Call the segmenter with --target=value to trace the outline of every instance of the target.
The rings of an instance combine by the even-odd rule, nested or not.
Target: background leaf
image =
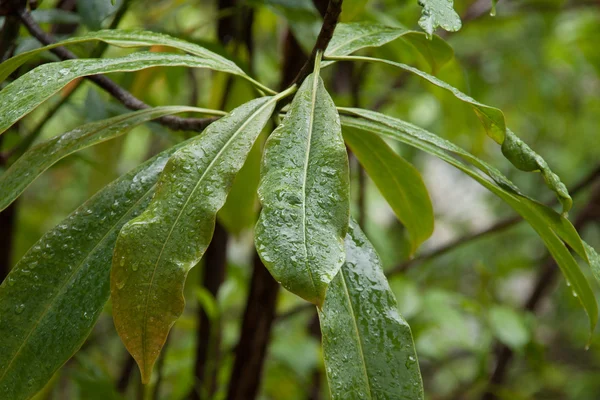
[[[433,233],[434,223],[433,207],[426,187],[419,172],[408,162],[391,149],[382,139],[373,134],[348,128],[344,128],[343,132],[345,140],[391,207],[397,217],[405,226],[409,234],[413,253]]]
[[[384,275],[378,255],[356,223],[352,221],[345,241],[346,253],[346,262],[331,283],[322,309],[319,313],[323,342],[323,351],[332,400],[365,399],[405,399],[416,400],[424,398],[423,387],[410,327],[403,318],[399,315],[395,298]]]
[[[335,105],[326,90],[317,70],[306,79],[298,91],[284,120],[270,136],[266,143],[261,172],[261,181],[258,194],[263,207],[255,229],[255,241],[258,254],[275,279],[291,292],[318,305],[322,304],[328,284],[344,262],[343,239],[347,229],[349,214],[349,183],[348,160]]]

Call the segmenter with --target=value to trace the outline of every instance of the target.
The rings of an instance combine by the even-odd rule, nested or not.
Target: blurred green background
[[[352,175],[355,215],[359,214],[360,199],[364,199],[365,234],[373,241],[389,271],[399,266],[403,269],[389,278],[401,312],[412,327],[428,399],[481,399],[502,351],[512,351],[503,381],[494,390],[500,399],[595,400],[600,399],[600,338],[596,335],[587,351],[588,329],[585,314],[560,275],[549,277],[534,312],[523,309],[546,263],[546,250],[531,228],[522,223],[465,243],[441,255],[406,264],[408,245],[403,229],[373,184],[367,179],[361,192],[362,174],[354,162]],[[482,102],[502,109],[512,129],[543,157],[571,189],[600,166],[600,4],[596,1],[527,0],[498,2],[496,16],[490,16],[490,0],[457,0],[454,7],[463,18],[463,28],[457,33],[438,32],[454,48],[454,56],[436,72],[419,53],[401,40],[365,52],[423,68]],[[197,42],[232,58],[270,87],[278,88],[286,71],[282,55],[287,35],[294,35],[303,50],[311,49],[320,27],[320,15],[311,0],[248,0],[220,9],[216,1],[184,0],[97,0],[61,1],[43,0],[34,15],[43,28],[60,39],[111,25],[118,9],[127,7],[118,28],[144,28]],[[203,303],[212,308],[222,330],[216,398],[224,398],[251,272],[254,212],[239,211],[233,203],[220,220],[233,234],[229,242],[226,279],[215,302],[199,286],[202,265],[189,273],[186,312],[174,327],[160,367],[161,390],[156,394],[153,384],[143,389],[136,369],[128,369],[128,356],[114,329],[109,306],[81,351],[61,369],[39,399],[185,399],[193,388],[197,321],[195,309]],[[341,65],[322,71],[327,86],[339,105],[357,105],[397,116],[436,132],[496,166],[527,193],[543,201],[552,198],[539,174],[525,174],[513,168],[487,136],[471,109],[440,89],[385,66]],[[147,124],[124,136],[65,158],[33,183],[18,202],[12,256],[12,266],[40,236],[106,184],[165,147],[185,138],[186,132],[171,132],[156,124]],[[261,387],[260,399],[324,399],[328,397],[318,337],[310,333],[315,311],[282,289]],[[513,216],[511,209],[470,179],[440,161],[409,148],[393,146],[421,171],[430,192],[436,216],[435,233],[418,252],[422,256]],[[184,104],[231,109],[254,96],[246,82],[204,70],[154,68],[138,72],[111,76],[138,97],[151,105]],[[50,137],[87,122],[122,113],[126,109],[86,81],[44,126],[41,137]],[[342,21],[370,21],[416,29],[421,9],[415,0],[345,0]],[[5,135],[1,150],[11,149],[69,92],[66,88]],[[252,16],[252,34],[231,39],[217,36],[217,21],[241,15]],[[580,232],[593,247],[600,248],[599,204]],[[595,186],[591,183],[576,194],[572,220],[586,208]],[[39,46],[22,28],[15,53]],[[55,58],[48,54],[22,68],[19,73]],[[94,45],[73,48],[79,56],[90,56]],[[250,167],[245,179],[250,189],[258,176]],[[133,50],[109,48],[105,55],[123,55]],[[117,384],[129,376],[127,386]],[[259,162],[258,152],[249,165]]]

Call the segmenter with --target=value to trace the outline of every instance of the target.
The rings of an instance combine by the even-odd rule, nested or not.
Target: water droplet
[[[16,306],[15,307],[15,312],[16,314],[20,314],[24,311],[25,307],[25,305],[24,304],[20,304]]]

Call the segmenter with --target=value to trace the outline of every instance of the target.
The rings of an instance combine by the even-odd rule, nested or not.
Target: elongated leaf
[[[426,188],[420,174],[412,165],[397,154],[378,136],[353,129],[345,128],[343,132],[345,140],[391,207],[397,217],[405,226],[409,234],[413,253],[432,233],[434,225],[433,207]]]
[[[13,269],[0,287],[0,332],[2,339],[0,350],[0,398],[13,400],[28,399],[45,385],[52,376],[79,348],[88,336],[109,296],[109,275],[114,245],[119,231],[126,222],[140,213],[146,208],[154,192],[154,186],[169,156],[180,147],[173,147],[115,181],[85,203],[59,225],[45,234],[26,254]]]
[[[359,22],[355,23],[341,23],[336,26],[336,29],[331,41],[328,46],[325,55],[328,56],[344,56],[364,48],[371,47],[379,47],[396,39],[400,38],[415,47],[424,57],[432,67],[433,71],[437,71],[454,56],[453,49],[442,39],[438,36],[433,36],[430,41],[424,33],[413,31],[398,27],[392,27],[370,22]],[[327,65],[326,61],[323,66]]]
[[[349,178],[347,154],[344,146],[339,119],[334,103],[324,87],[317,70],[305,80],[295,97],[283,122],[270,136],[265,146],[259,191],[259,198],[263,207],[255,229],[255,240],[258,253],[274,278],[290,291],[311,302],[321,306],[329,282],[333,279],[344,261],[343,240],[347,230],[349,214]]]
[[[23,53],[9,59],[0,65],[0,82],[4,81],[9,75],[28,60],[44,51],[61,46],[94,41],[101,41],[113,45],[121,47],[147,47],[156,45],[160,45],[174,48],[202,58],[212,63],[214,69],[236,75],[245,76],[244,72],[233,62],[213,52],[193,43],[188,42],[163,34],[148,31],[136,30],[132,31],[122,30],[100,30],[102,31],[93,32],[77,37],[70,38],[66,40],[40,48]]]
[[[84,76],[115,72],[135,71],[158,66],[184,66],[196,68],[207,68],[218,69],[218,64],[210,60],[192,56],[166,53],[144,52],[138,52],[124,57],[103,59],[81,59],[45,64],[38,67],[22,76],[10,84],[0,92],[0,134],[21,118],[30,112],[73,80]]]
[[[374,249],[355,222],[351,220],[349,232],[345,239],[346,255],[346,262],[330,285],[323,308],[319,313],[323,342],[324,358],[332,400],[393,399],[417,400],[424,398],[423,387],[410,327],[398,312],[396,300],[384,275],[379,257]]]
[[[214,111],[184,106],[168,106],[143,110],[122,115],[116,117],[87,124],[61,135],[57,136],[39,144],[29,150],[10,167],[0,178],[0,211],[7,207],[41,174],[47,169],[61,159],[77,151],[114,138],[124,134],[136,126],[156,118],[177,113],[188,112],[215,113]]]
[[[480,103],[440,79],[408,65],[387,60],[367,57],[346,56],[348,57],[332,57],[333,59],[363,61],[381,63],[393,66],[412,73],[439,87],[449,91],[458,99],[472,106],[476,114],[481,121],[488,135],[501,146],[503,154],[515,167],[525,171],[540,171],[547,185],[556,195],[563,207],[563,213],[567,213],[572,206],[572,200],[566,187],[557,175],[551,171],[546,161],[513,133],[506,125],[504,114],[500,109]]]
[[[223,205],[235,175],[242,166],[250,149],[274,110],[277,98],[267,97],[254,100],[239,107],[226,116],[210,125],[204,133],[172,156],[160,178],[156,194],[146,211],[138,217],[125,225],[120,234],[116,245],[111,276],[111,289],[115,326],[125,345],[139,365],[144,383],[149,381],[153,367],[171,327],[184,310],[183,288],[187,272],[199,261],[211,240],[217,212]]]
[[[422,16],[419,20],[419,25],[427,34],[431,36],[437,27],[441,27],[445,30],[451,32],[458,31],[462,25],[460,17],[453,8],[453,0],[419,0],[419,4],[423,7]]]
[[[568,220],[551,209],[517,192],[513,191],[507,186],[498,185],[486,179],[450,154],[448,149],[456,148],[456,146],[418,127],[400,120],[370,111],[354,109],[347,111],[361,118],[343,116],[342,121],[344,125],[398,140],[434,155],[454,166],[467,174],[489,190],[501,198],[524,218],[531,225],[541,238],[560,268],[573,290],[588,315],[592,331],[596,326],[598,318],[598,307],[592,290],[586,278],[581,271],[576,261],[561,240],[566,242],[589,263],[590,257],[576,231]],[[487,174],[490,168],[487,164],[480,160],[474,166],[485,166],[482,171]],[[451,151],[470,161],[477,158],[471,155],[467,157],[462,156],[466,151],[462,150],[459,152]],[[497,169],[494,173],[495,179],[499,179],[500,173]],[[503,181],[510,182],[507,178],[503,177]]]

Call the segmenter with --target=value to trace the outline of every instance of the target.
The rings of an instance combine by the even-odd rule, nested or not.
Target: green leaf
[[[108,0],[77,0],[77,10],[86,26],[91,29],[94,30],[100,29],[103,21],[116,11],[117,7]]]
[[[423,7],[422,15],[418,22],[420,27],[430,36],[433,34],[437,27],[441,27],[445,30],[451,32],[458,31],[462,25],[460,17],[453,8],[453,0],[419,0],[419,4]]]
[[[236,174],[242,166],[250,149],[274,110],[278,97],[264,97],[244,104],[208,127],[206,131],[172,156],[161,175],[156,194],[145,212],[125,225],[120,234],[115,248],[111,278],[111,290],[115,326],[125,345],[140,367],[143,382],[147,383],[150,379],[153,367],[171,327],[184,310],[183,288],[188,271],[197,264],[211,241],[217,212],[223,205],[230,187]]]
[[[418,171],[408,162],[397,154],[378,136],[353,129],[343,129],[344,138],[354,154],[358,159],[391,207],[398,219],[405,225],[410,237],[412,254],[433,233],[434,223],[433,207],[426,187]]]
[[[523,348],[530,341],[530,333],[528,328],[522,315],[509,307],[496,305],[489,309],[488,319],[490,326],[495,336],[503,343],[513,349],[518,350]]]
[[[0,398],[14,400],[27,399],[43,388],[53,375],[81,346],[91,331],[109,296],[109,277],[114,245],[121,227],[129,220],[140,214],[147,206],[154,192],[155,183],[168,159],[180,146],[175,146],[113,182],[77,209],[64,221],[44,235],[25,255],[13,269],[0,287],[0,334],[3,342],[0,348]]]
[[[0,211],[7,207],[41,174],[51,166],[63,158],[80,150],[122,135],[142,123],[167,115],[185,112],[197,112],[223,115],[224,113],[192,107],[182,106],[169,106],[148,109],[125,114],[112,118],[90,123],[58,136],[52,138],[37,145],[29,150],[13,164],[9,168],[0,178]]]
[[[21,118],[26,115],[73,80],[84,76],[107,73],[133,71],[159,66],[183,66],[197,68],[207,68],[218,69],[218,65],[212,61],[193,56],[166,53],[146,52],[137,52],[121,58],[89,59],[81,59],[45,64],[38,67],[22,76],[10,84],[0,92],[0,134]]]
[[[245,77],[245,73],[233,62],[199,45],[192,43],[163,34],[148,31],[136,30],[132,31],[122,30],[101,30],[65,40],[57,43],[23,53],[9,59],[0,65],[0,82],[4,81],[9,75],[28,60],[44,51],[62,46],[93,41],[101,41],[111,45],[122,47],[146,47],[158,45],[174,48],[207,60],[217,70]]]
[[[567,213],[572,208],[572,200],[566,187],[557,175],[551,171],[546,161],[513,133],[506,125],[504,114],[500,109],[480,103],[440,79],[408,65],[387,60],[367,57],[349,56],[329,57],[334,60],[363,61],[387,64],[412,73],[443,89],[450,91],[456,98],[472,106],[476,114],[480,119],[488,135],[499,144],[505,157],[517,168],[524,171],[540,171],[547,185],[556,195],[563,207],[563,213]]]
[[[374,249],[355,222],[351,220],[349,232],[345,239],[346,262],[331,283],[323,306],[319,313],[322,334],[324,358],[332,400],[371,399],[397,399],[416,400],[424,398],[423,387],[410,327],[398,312],[396,300],[384,275],[379,257]]]
[[[499,172],[480,160],[473,164],[487,174],[493,170],[493,180],[501,179],[511,185],[499,185],[483,177],[451,154],[457,154],[467,161],[476,160],[473,155],[464,156],[467,152],[450,143],[423,129],[403,121],[374,112],[357,109],[340,109],[361,118],[342,116],[343,125],[369,132],[374,132],[383,136],[398,140],[434,155],[459,169],[465,173],[502,199],[526,220],[534,229],[544,242],[550,253],[556,261],[567,281],[588,315],[592,333],[597,323],[598,317],[598,306],[592,290],[587,279],[583,274],[574,258],[561,240],[565,241],[587,261],[591,263],[590,256],[576,231],[568,220],[551,209],[517,192],[510,189],[513,184]]]
[[[257,191],[260,179],[260,167],[262,151],[262,145],[261,140],[257,140],[249,154],[245,163],[237,175],[232,185],[230,193],[225,204],[221,209],[218,214],[219,221],[224,225],[228,232],[234,235],[238,235],[244,230],[251,227],[255,224],[258,212],[257,204],[258,202]]]
[[[433,36],[431,40],[427,39],[425,34],[398,27],[392,27],[370,22],[361,22],[357,23],[341,23],[337,25],[335,32],[329,44],[325,53],[326,57],[344,56],[364,48],[371,47],[379,47],[396,39],[401,38],[408,43],[415,47],[423,56],[431,66],[435,74],[444,65],[453,58],[454,54],[453,50],[444,40],[437,36]],[[323,66],[327,65],[331,62],[323,62]]]
[[[271,135],[266,143],[261,172],[261,181],[258,193],[263,208],[255,229],[255,240],[258,254],[275,279],[291,292],[318,305],[322,304],[328,284],[336,275],[344,261],[343,240],[347,230],[349,214],[349,183],[348,160],[342,136],[338,113],[331,98],[325,89],[317,68],[303,83],[295,97],[283,122]]]

